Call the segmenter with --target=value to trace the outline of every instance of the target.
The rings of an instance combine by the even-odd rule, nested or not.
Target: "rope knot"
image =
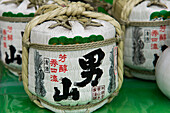
[[[66,28],[71,30],[72,28],[72,26],[69,21],[73,20],[74,21],[80,21],[78,22],[84,26],[82,27],[91,26],[95,26],[97,27],[102,26],[101,24],[91,20],[93,19],[91,18],[81,16],[83,15],[82,13],[86,11],[92,11],[95,9],[89,4],[88,4],[80,2],[64,2],[64,0],[62,4],[64,3],[66,5],[62,6],[64,5],[58,4],[59,5],[53,4],[49,5],[45,5],[38,9],[36,13],[34,14],[36,15],[47,14],[51,16],[53,16],[54,17],[48,20],[56,21],[57,23],[50,26],[48,27],[51,29],[52,29],[58,26],[62,26]]]
[[[38,15],[46,13],[50,11],[52,11],[58,8],[61,8],[61,10],[66,10],[66,15],[69,16],[76,16],[80,15],[85,11],[93,11],[94,9],[90,4],[86,4],[81,2],[70,2],[72,3],[68,2],[60,1],[61,2],[57,1],[56,2],[58,5],[55,4],[45,5],[41,7],[36,11],[35,15]]]
[[[81,15],[84,11],[92,11],[95,9],[92,7],[88,4],[87,4],[80,2],[73,2],[69,4],[68,3],[66,14],[68,16],[77,16]]]

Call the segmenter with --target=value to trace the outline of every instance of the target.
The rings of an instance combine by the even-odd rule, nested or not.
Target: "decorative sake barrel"
[[[21,71],[22,63],[22,37],[26,24],[31,20],[34,15],[35,12],[38,7],[45,4],[48,4],[55,3],[51,0],[47,2],[45,1],[41,1],[38,3],[36,3],[36,0],[30,1],[32,0],[1,0],[0,3],[0,39],[1,45],[0,49],[1,59],[7,68],[11,71],[16,75],[20,75]]]
[[[22,76],[24,87],[31,100],[39,106],[47,108],[55,112],[59,113],[63,112],[68,113],[72,113],[91,112],[99,108],[113,99],[118,93],[123,81],[123,43],[121,39],[121,29],[119,23],[109,16],[104,14],[89,11],[93,9],[90,5],[79,2],[72,2],[64,7],[60,7],[50,10],[51,6],[44,6],[40,8],[42,12],[37,12],[37,14],[47,13],[37,16],[27,24],[23,38],[23,54]]]
[[[166,48],[170,45],[169,41],[170,37],[170,1],[164,0],[160,1],[138,0],[118,0],[113,2],[113,6],[112,13],[115,18],[122,24],[122,28],[125,32],[124,47],[124,63],[126,67],[125,75],[128,76],[132,76],[143,79],[150,80],[155,80],[155,68],[157,61],[159,57]]]

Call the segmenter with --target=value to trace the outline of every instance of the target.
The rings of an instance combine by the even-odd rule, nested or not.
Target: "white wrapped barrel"
[[[170,34],[170,26],[168,25],[161,25],[163,26],[149,27],[127,27],[125,37],[125,44],[124,57],[125,65],[131,68],[136,70],[140,70],[141,72],[131,72],[132,75],[137,77],[140,78],[146,79],[155,80],[154,72],[151,74],[142,73],[143,70],[144,71],[154,71],[158,59],[162,52],[167,48],[169,44],[168,45]],[[170,11],[170,1],[165,1],[166,6],[167,4],[168,9],[161,8],[157,6],[146,7],[148,6],[146,5],[150,2],[149,1],[145,1],[133,8],[131,13],[129,17],[129,21],[136,21],[140,22],[145,21],[164,21],[163,19],[159,18],[158,18],[155,20],[151,18],[152,14],[156,12],[160,12],[164,10]]]
[[[17,76],[21,73],[22,63],[22,36],[24,32],[26,24],[30,21],[33,16],[34,18],[34,14],[36,10],[35,7],[38,7],[40,6],[33,4],[32,5],[34,5],[36,6],[31,8],[31,3],[29,0],[14,1],[16,0],[1,0],[0,3],[0,38],[1,42],[0,46],[0,51],[1,57],[0,57],[2,61],[9,70]],[[53,2],[55,1],[51,0],[46,3],[47,4],[48,4],[55,3]],[[30,8],[29,6],[30,4]]]
[[[149,7],[146,6],[151,2],[149,1],[144,1],[140,0],[136,1],[130,0],[127,2],[132,5],[128,6],[127,5],[127,10],[123,10],[124,12],[128,11],[130,12],[128,17],[127,26],[125,31],[124,56],[124,62],[126,67],[129,68],[130,72],[131,75],[136,77],[139,78],[149,80],[155,80],[155,71],[154,73],[156,63],[159,57],[164,50],[170,45],[169,40],[170,42],[170,24],[167,22],[167,25],[155,26],[154,23],[152,25],[154,26],[147,26],[147,23],[145,25],[135,26],[131,26],[131,22],[139,24],[140,22],[155,22],[159,21],[160,23],[166,21],[170,21],[167,19],[170,18],[170,17],[166,16],[170,13],[170,1],[163,0],[160,2],[164,4],[168,7],[166,8],[161,7],[158,5],[153,5]],[[136,2],[137,6],[136,4],[132,9],[133,10],[129,10],[128,7],[132,7],[132,6]],[[130,25],[128,25],[128,20],[130,23]],[[139,2],[142,1],[141,3]]]
[[[103,14],[87,11],[83,11],[88,5],[79,2],[77,3],[72,3],[62,9],[61,16],[59,13],[61,9],[59,8],[44,14],[35,18],[27,25],[26,30],[24,34],[23,41],[23,67],[22,76],[25,89],[31,100],[35,102],[39,106],[47,108],[55,112],[76,113],[92,112],[99,108],[108,102],[110,102],[110,98],[114,98],[121,86],[123,77],[121,65],[123,67],[120,63],[118,66],[118,59],[122,62],[123,56],[118,55],[118,50],[120,54],[121,52],[118,46],[119,40],[117,36],[121,36],[120,35],[117,28],[121,26],[112,18]],[[84,22],[80,19],[89,19],[89,23]],[[73,13],[76,9],[81,12],[77,12]],[[98,24],[101,26],[94,26],[94,24]],[[77,16],[77,20],[73,19]],[[63,25],[62,22],[67,22]],[[67,13],[68,18],[65,17]],[[79,37],[80,40],[75,38]],[[55,16],[59,14],[59,17]],[[94,16],[98,14],[98,17]],[[60,19],[64,17],[66,19]],[[98,18],[104,18],[102,19],[96,19]],[[86,12],[88,17],[86,17]],[[90,18],[95,18],[91,20]],[[92,41],[91,39],[95,39]]]
[[[1,45],[0,49],[1,47],[0,53],[1,51],[1,59],[6,66],[10,69],[12,69],[11,71],[16,75],[18,75],[19,74],[15,72],[21,72],[22,62],[22,37],[25,27],[27,23],[26,21],[24,22],[18,22],[16,21],[15,23],[15,18],[21,17],[23,20],[25,15],[25,18],[31,17],[30,18],[34,16],[35,9],[33,8],[29,8],[27,9],[29,2],[28,0],[24,0],[18,7],[17,4],[12,3],[8,4],[6,4],[2,3],[10,0],[1,0],[0,3],[0,16],[3,18],[0,18],[0,25]],[[8,20],[9,17],[10,19],[11,17],[12,21]],[[6,20],[2,19],[5,18],[6,18]]]
[[[83,105],[89,103],[89,102],[96,103],[106,98],[113,92],[118,88],[117,57],[117,48],[116,44],[112,44],[98,48],[86,49],[88,50],[58,52],[39,50],[32,48],[29,51],[29,68],[28,72],[29,80],[29,91],[34,94],[40,96],[44,100],[54,105],[68,105],[72,106],[79,105]],[[85,28],[77,21],[71,21],[72,31],[60,26],[55,28],[51,30],[48,27],[56,22],[49,21],[37,26],[32,29],[30,40],[31,40],[31,43],[48,44],[50,39],[50,38],[64,36],[70,38],[74,38],[75,36],[88,37],[92,35],[100,35],[104,37],[104,39],[109,39],[115,37],[115,30],[114,26],[107,22],[100,20],[92,20],[102,24],[102,27],[96,27],[90,26]],[[97,107],[101,106],[108,101],[104,101]],[[38,71],[43,73],[40,75],[36,75]],[[48,105],[42,102],[42,105],[48,107]],[[90,111],[96,110],[96,107],[90,109]],[[85,112],[88,109],[82,109],[81,112]],[[94,69],[89,67],[96,65]],[[51,109],[55,112],[60,112],[53,109]],[[81,111],[71,111],[74,112],[79,112]],[[113,89],[110,87],[114,87]],[[88,75],[84,74],[87,73]],[[96,64],[99,63],[99,65]]]

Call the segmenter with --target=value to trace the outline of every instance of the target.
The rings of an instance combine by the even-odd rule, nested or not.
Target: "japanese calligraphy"
[[[58,66],[58,63],[56,59],[51,59],[50,64],[51,66],[56,67],[57,64]]]
[[[104,98],[105,92],[105,86],[103,84],[102,86],[98,86],[92,87],[92,99],[95,100],[100,100]]]
[[[34,54],[34,63],[35,67],[34,65],[35,75],[35,93],[39,96],[45,97],[44,96],[46,95],[46,91],[44,85],[44,81],[45,75],[43,71],[41,66],[43,61],[42,60],[42,55],[40,55],[38,51],[35,51]]]
[[[112,51],[110,53],[110,61],[111,63],[109,71],[109,77],[110,75],[109,81],[108,92],[111,93],[116,89],[116,81],[115,80],[118,73],[117,70],[117,47],[112,48]]]
[[[8,36],[8,40],[13,40],[13,35],[8,35],[7,38]]]
[[[3,31],[3,35],[7,35],[7,32],[4,28]]]
[[[132,44],[133,44],[132,50],[133,48],[133,55],[132,60],[135,65],[139,65],[144,64],[146,60],[143,49],[144,49],[145,45],[145,44],[142,39],[143,34],[142,29],[143,28],[138,27],[134,27],[134,28],[132,32],[133,40]]]
[[[160,28],[160,32],[165,32],[166,28],[166,25],[161,25]]]
[[[51,75],[51,77],[50,77],[52,82],[59,82],[57,76],[55,75]]]
[[[19,51],[19,54],[16,55],[16,58],[15,56],[16,50],[14,46],[12,45],[9,46],[10,54],[10,59],[8,54],[6,51],[5,54],[6,56],[5,61],[7,64],[14,63],[12,62],[17,61],[17,64],[21,65],[22,61],[21,55],[22,53],[22,51]]]
[[[165,41],[166,39],[166,34],[160,34],[159,40],[161,41]]]
[[[64,94],[60,95],[60,92],[57,87],[54,87],[55,93],[53,97],[55,101],[59,101],[69,99],[67,98],[72,98],[74,100],[78,100],[80,96],[79,91],[78,92],[77,88],[72,88],[70,92],[70,88],[72,84],[72,83],[69,79],[65,77],[65,78],[62,79],[63,89],[63,93]]]
[[[157,43],[153,43],[152,45],[151,43],[151,49],[159,49],[158,46],[158,44]]]
[[[64,55],[60,54],[59,56],[60,60],[58,61],[62,62],[66,62],[65,61],[67,57],[64,53]]]
[[[150,41],[151,35],[150,37],[151,33],[150,34],[151,30],[147,29],[145,30],[144,31],[144,41],[147,43],[151,42]]]
[[[49,58],[44,58],[44,72],[46,73],[50,73],[50,67]]]
[[[7,48],[7,43],[5,42],[3,42],[4,48]]]
[[[159,35],[158,31],[157,30],[153,30],[151,34],[151,35],[157,37],[155,36]]]
[[[51,77],[49,78],[51,78],[51,82],[58,82],[57,73],[66,73],[68,71],[67,66],[66,64],[62,64],[66,61],[67,55],[65,54],[59,54],[59,57],[57,58],[44,58],[44,67],[45,73],[51,73]]]
[[[7,27],[8,30],[6,30],[10,33],[12,33],[12,27],[10,26]]]
[[[51,68],[51,73],[57,73],[57,69],[53,68]]]
[[[67,65],[59,65],[59,72],[67,73],[65,72],[69,71],[67,69]]]
[[[79,59],[79,63],[80,67],[84,70],[81,74],[82,79],[83,78],[87,78],[83,81],[81,82],[75,82],[75,86],[84,87],[89,83],[91,82],[92,87],[93,86],[97,86],[100,79],[103,73],[102,69],[98,68],[101,64],[103,62],[101,62],[105,55],[105,53],[101,50],[103,49],[98,49],[96,50],[95,50],[83,56],[86,59]],[[92,79],[94,75],[96,75],[95,80],[92,80]],[[99,57],[96,60],[95,56]]]

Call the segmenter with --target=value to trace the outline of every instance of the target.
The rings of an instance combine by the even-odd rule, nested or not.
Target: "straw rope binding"
[[[4,21],[13,22],[28,22],[33,18],[31,17],[4,17],[0,16],[0,20]]]
[[[123,79],[123,41],[119,39],[122,33],[119,23],[116,21],[111,17],[107,15],[105,15],[101,13],[97,13],[89,11],[86,11],[87,9],[82,3],[78,2],[76,3],[74,2],[65,7],[60,7],[52,11],[47,12],[44,14],[36,17],[31,21],[27,24],[23,38],[23,44],[22,51],[23,49],[22,58],[23,63],[22,66],[22,77],[25,91],[29,96],[32,101],[38,105],[38,106],[43,107],[40,102],[40,101],[44,102],[50,106],[57,109],[70,109],[68,110],[77,109],[86,108],[86,109],[90,107],[95,106],[102,102],[102,101],[96,104],[89,103],[88,105],[78,106],[72,107],[74,106],[63,106],[65,107],[60,106],[56,106],[49,104],[51,103],[46,102],[29,92],[28,87],[28,64],[29,48],[35,48],[40,49],[42,46],[44,50],[45,49],[52,51],[61,51],[57,48],[59,48],[63,51],[68,50],[78,50],[79,46],[82,50],[84,46],[85,48],[86,49],[91,48],[96,45],[98,45],[95,47],[98,47],[106,44],[110,44],[114,42],[118,41],[118,72],[119,76],[118,78],[119,84],[117,90],[109,97],[107,98],[109,99],[108,102],[109,102],[115,97],[122,85]],[[74,45],[56,46],[51,46],[36,44],[32,44],[29,42],[29,38],[32,28],[33,28],[37,25],[42,23],[45,21],[50,20],[54,18],[60,16],[64,16],[62,15],[71,16],[81,16],[86,17],[93,18],[106,21],[109,22],[114,25],[116,30],[117,36],[115,40],[113,39],[99,42],[95,42],[91,44],[82,44]]]

